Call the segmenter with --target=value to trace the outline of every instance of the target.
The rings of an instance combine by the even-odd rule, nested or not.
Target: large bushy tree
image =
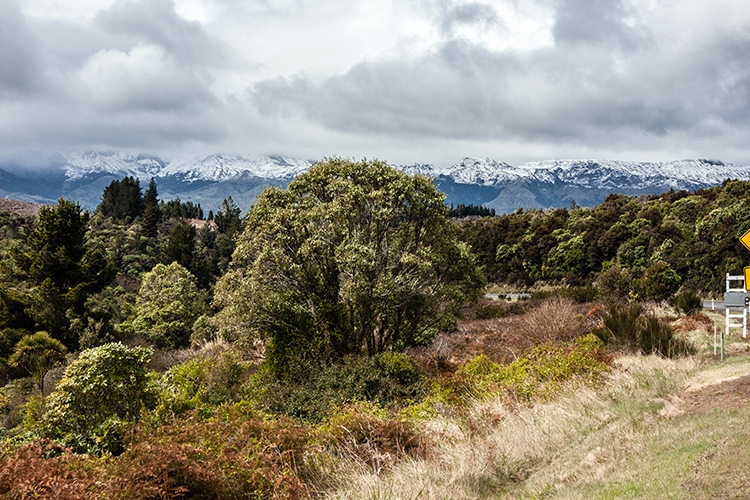
[[[171,265],[158,264],[149,272],[144,275],[136,303],[135,314],[127,326],[134,333],[142,336],[163,347],[183,347],[189,345],[193,324],[200,315],[207,312],[206,297],[197,287],[195,277],[185,268],[174,261]]]
[[[381,161],[353,161],[335,158],[322,161],[290,183],[286,190],[267,188],[257,199],[239,236],[230,271],[217,283],[216,304],[224,308],[220,320],[227,327],[258,334],[268,339],[266,355],[274,368],[285,369],[293,362],[323,362],[349,354],[372,354],[389,350],[401,350],[427,341],[458,306],[476,297],[485,281],[468,246],[458,240],[444,204],[444,196],[427,177],[406,175]]]

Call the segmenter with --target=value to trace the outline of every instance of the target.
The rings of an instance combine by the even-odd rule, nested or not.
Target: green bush
[[[279,379],[271,370],[262,369],[252,377],[246,387],[246,396],[257,403],[263,410],[312,422],[318,422],[330,415],[339,407],[354,402],[368,401],[394,408],[410,403],[422,397],[425,391],[425,378],[413,361],[404,353],[386,352],[370,357],[348,357],[340,362],[321,369],[309,369],[304,379]]]
[[[235,352],[225,351],[216,356],[200,358],[194,358],[173,367],[165,374],[162,380],[163,389],[159,406],[156,411],[162,418],[168,415],[178,415],[193,410],[199,410],[199,415],[210,416],[219,405],[239,401],[242,384],[245,380],[250,368],[248,364],[243,362]]]
[[[588,335],[566,344],[547,343],[538,345],[526,356],[506,365],[501,365],[493,362],[484,355],[477,356],[458,370],[442,390],[448,394],[448,398],[464,399],[468,397],[483,399],[502,393],[510,393],[517,399],[525,401],[554,394],[559,388],[561,383],[574,377],[593,380],[607,369],[611,358],[603,351],[603,343],[593,335]]]
[[[613,265],[599,274],[596,283],[602,296],[609,302],[623,301],[628,299],[635,286],[633,273],[628,269]]]
[[[78,452],[119,454],[123,451],[123,434],[126,424],[139,419],[142,409],[155,407],[157,394],[153,379],[147,373],[145,367],[151,355],[151,350],[146,348],[129,348],[117,342],[82,351],[78,359],[68,365],[63,378],[47,400],[47,411],[42,420],[42,432],[48,437],[58,440]]]
[[[194,322],[207,310],[205,293],[198,289],[195,278],[190,271],[176,262],[169,265],[158,264],[143,277],[133,316],[125,323],[121,324],[122,329],[144,337],[161,347],[177,348],[189,345]]]
[[[647,268],[641,281],[641,285],[646,299],[658,301],[666,300],[676,293],[680,286],[681,279],[677,273],[665,262],[659,261]]]

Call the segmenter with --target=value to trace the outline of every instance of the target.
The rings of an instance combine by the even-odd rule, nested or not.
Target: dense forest
[[[694,192],[672,191],[659,195],[637,197],[612,194],[600,205],[593,208],[572,207],[559,209],[523,211],[497,217],[468,218],[459,221],[460,237],[469,244],[479,257],[489,281],[526,287],[543,282],[553,284],[581,285],[594,283],[609,284],[618,277],[632,282],[630,292],[639,293],[638,280],[648,273],[664,273],[678,279],[679,286],[709,294],[717,294],[723,292],[725,273],[740,274],[750,260],[750,253],[737,241],[750,227],[750,183],[739,181],[725,181],[722,185]]]
[[[721,292],[725,272],[739,273],[750,257],[736,239],[750,227],[750,182],[728,181],[715,188],[642,197],[611,195],[598,207],[522,211],[499,216],[479,206],[448,207],[430,179],[405,175],[380,162],[333,160],[323,161],[284,189],[268,188],[245,215],[229,196],[206,221],[201,206],[179,200],[161,201],[153,178],[144,191],[137,179],[126,177],[107,186],[97,209],[90,214],[68,199],[41,209],[37,218],[0,212],[0,351],[1,467],[70,488],[69,496],[150,498],[289,497],[310,495],[309,486],[324,487],[328,463],[301,460],[303,455],[340,457],[342,443],[364,443],[394,457],[424,453],[426,445],[414,425],[438,408],[476,397],[493,387],[524,387],[522,397],[534,397],[529,380],[559,372],[560,379],[582,373],[592,379],[606,368],[608,358],[601,348],[610,336],[585,325],[563,335],[566,347],[525,347],[524,355],[545,364],[544,372],[533,370],[524,357],[506,366],[498,356],[452,361],[439,349],[464,318],[520,314],[526,308],[474,308],[487,282],[512,289],[588,288],[603,299],[629,303],[668,299],[683,289],[705,294]],[[0,472],[0,493],[30,494],[8,474]],[[662,325],[644,320],[642,325],[660,334]],[[642,311],[631,307],[626,313],[638,317]]]

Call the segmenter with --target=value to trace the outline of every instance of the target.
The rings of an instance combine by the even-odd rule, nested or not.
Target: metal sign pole
[[[714,357],[716,357],[716,351],[719,347],[718,343],[717,345],[716,332],[716,325],[714,325]]]

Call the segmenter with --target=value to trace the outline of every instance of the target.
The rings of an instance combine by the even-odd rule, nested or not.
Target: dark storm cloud
[[[238,152],[248,143],[272,144],[278,153],[293,154],[303,148],[309,156],[347,152],[408,151],[418,161],[437,144],[443,158],[482,153],[472,149],[477,145],[502,152],[507,143],[528,156],[574,150],[595,153],[610,147],[624,151],[689,150],[696,142],[718,146],[709,154],[720,157],[722,149],[740,151],[750,161],[745,137],[750,130],[750,13],[740,0],[715,0],[709,7],[702,0],[407,0],[403,2],[350,0],[344,9],[339,1],[270,0],[243,2],[204,0],[175,4],[174,0],[116,0],[98,13],[85,10],[94,0],[0,0],[0,147],[31,144],[82,147],[93,145],[134,148],[204,144],[206,152],[214,152],[224,144],[235,145]]]
[[[21,95],[30,93],[38,84],[37,74],[39,62],[36,50],[37,40],[29,31],[17,5],[14,0],[0,0],[0,98],[12,95]]]

